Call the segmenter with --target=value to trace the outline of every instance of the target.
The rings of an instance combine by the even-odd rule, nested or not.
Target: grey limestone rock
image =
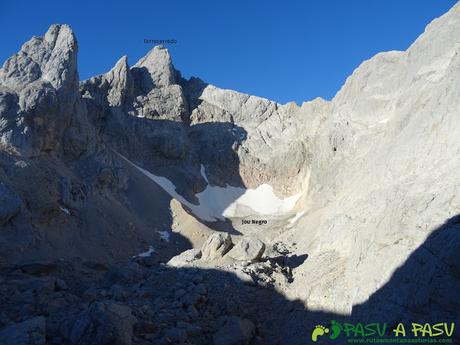
[[[10,152],[27,156],[35,156],[43,152],[55,151],[62,152],[64,130],[74,128],[82,138],[88,135],[88,128],[81,128],[85,120],[85,113],[80,101],[78,92],[77,51],[77,43],[72,31],[67,25],[52,25],[44,37],[34,37],[22,46],[18,53],[6,61],[0,71],[0,132],[1,144],[4,149]],[[76,156],[86,149],[87,139],[76,152]]]
[[[236,260],[245,261],[252,261],[260,259],[264,252],[265,248],[265,244],[261,241],[257,239],[251,238],[247,238],[246,237],[238,241],[226,255]]]
[[[187,265],[191,263],[196,260],[200,259],[202,255],[202,253],[200,249],[190,249],[185,251],[180,254],[175,256],[168,261],[168,265],[175,267],[182,267]]]
[[[153,87],[164,87],[176,84],[180,78],[179,72],[175,70],[168,50],[160,46],[156,46],[145,56],[138,61],[132,68],[145,69],[149,77],[148,80],[146,75],[144,76],[146,79],[142,80],[141,87],[149,88]],[[148,84],[153,82],[153,85]]]
[[[188,106],[181,84],[180,86],[181,78],[180,74],[173,66],[168,50],[160,46],[156,46],[144,57],[139,60],[131,69],[135,79],[136,99],[133,106],[135,115],[148,118],[154,118],[169,119],[177,121],[187,120]]]
[[[22,203],[21,199],[10,189],[4,184],[0,182],[0,226],[3,225],[19,213],[20,209],[21,209]]]
[[[201,249],[202,255],[200,260],[207,261],[214,260],[222,258],[230,249],[232,246],[232,240],[230,234],[226,233],[215,233],[210,235],[203,245]]]

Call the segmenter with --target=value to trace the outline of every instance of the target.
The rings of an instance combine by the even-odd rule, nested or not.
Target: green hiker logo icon
[[[329,332],[329,330],[328,328],[321,325],[317,325],[313,331],[311,337],[313,342],[316,342],[319,336],[325,335],[324,334]]]
[[[315,326],[314,330],[312,331],[311,338],[313,342],[317,342],[318,338],[319,337],[323,336],[325,334],[329,333],[330,330],[332,331],[329,337],[332,341],[338,338],[342,330],[342,328],[341,324],[332,319],[330,329],[326,327],[321,325],[319,325]]]

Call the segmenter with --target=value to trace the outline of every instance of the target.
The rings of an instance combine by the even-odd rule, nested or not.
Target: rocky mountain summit
[[[298,106],[294,103],[282,104],[210,85],[197,78],[184,79],[174,65],[167,49],[157,46],[131,67],[126,56],[121,58],[109,72],[80,82],[77,67],[78,44],[72,30],[66,25],[52,25],[43,37],[33,37],[0,68],[0,301],[0,339],[6,344],[309,344],[312,326],[336,320],[387,321],[391,327],[403,320],[426,322],[460,322],[460,261],[459,180],[460,123],[457,119],[460,106],[460,5],[455,5],[448,13],[429,24],[423,34],[405,51],[383,52],[360,64],[331,101],[316,99]]]

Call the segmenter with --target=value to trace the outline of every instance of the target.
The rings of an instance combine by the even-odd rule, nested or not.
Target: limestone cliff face
[[[274,215],[276,227],[265,227],[259,234],[275,241],[296,244],[297,255],[309,254],[309,259],[293,271],[294,280],[287,293],[301,298],[311,307],[348,313],[386,283],[394,272],[437,226],[459,213],[458,181],[459,177],[460,125],[458,118],[460,106],[460,7],[458,3],[445,15],[431,23],[423,34],[404,52],[384,52],[358,66],[332,101],[316,99],[299,106],[292,104],[281,105],[265,99],[209,85],[197,78],[184,79],[174,67],[168,50],[157,46],[131,67],[123,56],[108,73],[79,82],[77,70],[77,44],[70,28],[64,25],[53,25],[43,37],[34,37],[14,56],[7,60],[0,72],[0,231],[0,247],[12,262],[28,256],[52,257],[87,255],[111,260],[133,254],[152,239],[152,230],[172,225],[169,203],[172,198],[179,200],[187,211],[199,219],[203,208],[211,207],[222,215],[232,206],[232,214],[257,215],[251,202],[267,203],[267,195],[278,203],[297,195],[295,206]],[[436,248],[425,255],[445,264],[426,272],[422,259],[414,266],[412,279],[418,280],[427,292],[440,287],[431,283],[438,271],[459,270],[454,253],[458,248],[458,238],[454,236],[442,251]],[[434,311],[444,308],[431,296],[421,296],[413,308],[417,313],[430,305]],[[391,294],[384,297],[397,308],[409,308],[401,298]],[[274,193],[252,198],[246,192],[256,193],[260,186]],[[408,286],[404,295],[416,294],[415,286]],[[458,306],[458,296],[453,294],[451,304]],[[452,286],[459,282],[452,276]]]
[[[18,53],[6,61],[0,72],[0,128],[2,196],[11,205],[2,206],[5,240],[0,243],[9,260],[38,256],[101,255],[107,260],[111,257],[123,256],[123,250],[99,250],[110,242],[113,248],[121,247],[131,254],[151,240],[151,228],[170,226],[169,205],[171,194],[145,178],[138,180],[130,162],[170,182],[186,208],[218,206],[209,219],[221,219],[226,208],[248,188],[256,188],[264,183],[273,186],[270,197],[283,199],[301,191],[308,166],[307,144],[303,140],[303,135],[297,135],[305,125],[289,116],[298,107],[291,105],[283,106],[268,100],[214,87],[195,77],[185,81],[174,67],[167,48],[156,47],[131,67],[123,56],[108,73],[79,82],[77,68],[77,42],[71,29],[65,25],[53,25],[43,37],[35,37],[25,44]],[[142,195],[144,182],[158,189],[159,195],[151,194],[145,199]],[[126,241],[126,224],[133,229],[134,241]],[[205,193],[206,187],[212,188],[210,196],[200,199],[198,193]],[[137,207],[141,199],[154,206],[150,209],[144,205]],[[243,205],[245,214],[258,213]],[[287,161],[282,159],[288,152],[291,158]],[[231,194],[226,195],[226,187],[231,188]],[[96,240],[90,240],[91,234],[96,234]],[[95,209],[103,215],[96,217]]]
[[[426,248],[425,257],[412,267],[408,281],[417,281],[417,284],[404,283],[399,295],[386,295],[386,302],[395,309],[433,310],[440,309],[435,291],[440,288],[435,276],[458,266],[452,256],[458,246],[458,240],[447,240],[443,249],[432,250],[426,240],[434,230],[459,213],[458,162],[460,124],[458,120],[460,101],[460,7],[457,3],[445,16],[433,21],[419,38],[404,52],[388,52],[379,54],[359,66],[330,103],[329,108],[314,140],[314,156],[308,197],[304,199],[306,214],[288,240],[302,244],[312,260],[297,272],[299,285],[295,289],[313,306],[350,313],[353,305],[365,302],[373,293],[388,282],[397,268],[403,265],[412,252],[420,246]],[[431,268],[427,271],[423,261],[445,262],[443,267]],[[323,277],[310,285],[301,282],[311,275]],[[451,295],[451,303],[457,306],[458,293]],[[426,296],[420,297],[419,291],[426,291]],[[410,305],[411,296],[418,301]]]
[[[53,151],[57,153],[67,149],[69,154],[78,157],[87,147],[91,133],[91,129],[87,127],[85,121],[84,106],[80,100],[78,92],[77,49],[77,43],[71,29],[65,25],[53,25],[48,31],[44,37],[34,37],[22,46],[21,50],[5,62],[0,74],[2,116],[0,144],[5,151],[18,153],[24,155],[37,155],[44,151]]]
[[[265,99],[215,87],[207,84],[196,77],[186,81],[173,66],[168,51],[161,47],[155,47],[131,68],[128,67],[126,59],[122,58],[113,69],[104,75],[95,77],[81,83],[80,89],[91,115],[99,112],[98,118],[119,116],[123,126],[128,122],[143,119],[150,120],[148,126],[159,128],[162,123],[170,122],[180,127],[181,134],[172,138],[168,132],[160,138],[162,143],[156,146],[153,150],[159,150],[161,155],[181,161],[195,155],[193,168],[188,161],[187,169],[198,172],[201,163],[206,168],[211,184],[224,186],[229,185],[251,188],[255,188],[264,183],[272,184],[279,195],[284,197],[294,194],[303,189],[305,177],[309,170],[310,155],[306,138],[307,124],[299,116],[294,114],[299,108],[294,104],[281,105]],[[214,131],[208,130],[204,134],[202,129],[211,124],[216,124]],[[286,155],[290,156],[289,160],[283,159]],[[220,149],[212,148],[221,145]],[[218,125],[225,128],[217,129]],[[229,165],[224,162],[230,160]],[[156,171],[161,174],[167,173]]]

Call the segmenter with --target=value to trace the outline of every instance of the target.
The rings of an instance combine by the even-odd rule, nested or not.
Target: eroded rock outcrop
[[[61,152],[67,149],[68,153],[77,156],[86,150],[91,132],[89,127],[85,126],[85,110],[78,93],[77,50],[77,44],[73,33],[67,25],[53,25],[48,31],[44,37],[34,37],[22,46],[21,50],[5,62],[0,72],[2,115],[3,120],[0,127],[1,143],[4,150],[29,156],[38,154],[43,151],[52,151]]]
[[[257,239],[249,238],[243,238],[239,241],[238,241],[228,253],[228,256],[236,260],[245,261],[253,261],[257,260],[261,258],[264,252],[265,248],[265,244],[261,241]]]
[[[223,257],[230,249],[233,245],[231,237],[228,233],[215,233],[208,238],[203,245],[201,250],[202,254],[201,259],[205,261],[215,260]]]

